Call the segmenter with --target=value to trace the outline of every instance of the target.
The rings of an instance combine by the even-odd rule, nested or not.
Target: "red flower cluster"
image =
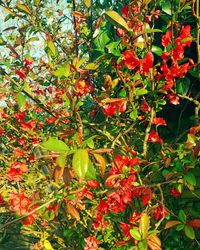
[[[137,68],[138,70],[137,72],[143,75],[147,75],[148,74],[150,69],[153,68],[153,64],[154,58],[153,54],[149,51],[143,59],[138,59],[134,51],[128,50],[126,50],[126,51],[122,53],[122,59],[125,64],[129,70],[130,69],[133,70]]]
[[[94,91],[94,89],[89,83],[85,83],[87,82],[81,79],[78,79],[74,87],[74,94],[78,96],[83,96]]]
[[[27,174],[28,172],[28,168],[26,164],[21,162],[13,162],[15,163],[11,164],[9,171],[6,172],[6,176],[9,181],[13,181],[18,182],[22,180],[22,176],[23,174]]]
[[[85,248],[84,246],[84,250],[97,250],[98,248],[98,246],[100,242],[93,236],[91,236],[87,237],[86,239],[84,239],[86,243]]]
[[[102,107],[103,113],[107,116],[111,116],[115,115],[118,111],[118,114],[120,114],[126,111],[126,108],[127,100],[126,100],[122,98],[113,98],[111,99],[106,99],[102,101],[99,105]]]
[[[139,159],[135,158],[130,159],[127,157],[123,157],[117,154],[115,158],[111,165],[112,167],[109,172],[109,176],[107,177],[106,182],[107,186],[111,187],[115,189],[113,192],[107,194],[107,201],[101,200],[99,205],[97,208],[93,224],[94,229],[101,227],[102,229],[106,227],[106,224],[104,220],[104,215],[110,212],[118,213],[119,212],[124,212],[127,205],[131,203],[135,197],[142,199],[142,204],[143,206],[147,205],[151,197],[151,190],[144,187],[136,187],[133,185],[136,178],[135,170],[134,166],[140,164]]]
[[[163,139],[159,137],[158,133],[154,130],[152,130],[149,134],[149,136],[148,141],[151,142],[156,143],[154,142],[163,143]]]
[[[11,210],[14,211],[18,212],[20,216],[22,216],[34,210],[39,205],[35,204],[32,207],[31,205],[32,201],[29,197],[24,194],[24,192],[19,193],[11,192],[10,195],[10,200]],[[35,220],[35,216],[36,218],[37,213],[32,213],[34,214],[29,215],[23,220],[20,222],[25,225],[29,225],[33,223]]]
[[[191,28],[188,24],[187,26],[183,26],[181,30],[180,35],[174,40],[175,46],[173,46],[172,41],[172,31],[168,30],[165,35],[162,36],[162,40],[161,41],[163,46],[165,47],[169,47],[167,50],[170,52],[164,51],[161,57],[163,59],[163,63],[160,68],[162,72],[163,73],[157,76],[160,80],[160,78],[164,78],[165,79],[165,83],[162,88],[167,91],[171,89],[174,86],[175,82],[175,78],[183,78],[188,71],[193,67],[194,67],[194,63],[192,59],[189,59],[187,63],[180,64],[180,61],[184,59],[184,49],[186,46],[190,46],[192,41],[192,37],[190,33],[191,29]],[[167,63],[169,60],[170,62],[170,68]],[[173,100],[171,103],[173,104]]]

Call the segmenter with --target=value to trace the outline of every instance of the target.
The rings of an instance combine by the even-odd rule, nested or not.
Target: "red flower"
[[[86,243],[85,248],[84,246],[84,250],[98,250],[98,246],[100,242],[93,236],[90,236],[84,239]]]
[[[126,35],[126,31],[120,28],[117,28],[117,35],[121,37],[125,36]]]
[[[140,62],[140,73],[145,75],[148,74],[150,69],[153,68],[153,64],[154,58],[153,54],[149,51],[146,55],[145,58],[141,59]]]
[[[14,162],[13,165],[12,163],[8,172],[6,172],[6,176],[9,181],[13,181],[17,182],[22,180],[22,174],[26,174],[28,172],[28,168],[26,164],[19,162]]]
[[[16,70],[15,72],[23,81],[26,77],[26,76],[23,70]]]
[[[120,222],[120,226],[123,231],[124,236],[130,239],[131,237],[130,233],[131,225],[123,222]]]
[[[154,144],[154,142],[163,143],[163,139],[159,137],[158,133],[154,130],[152,130],[149,134],[148,142],[149,140],[149,142],[153,142]]]
[[[148,112],[152,109],[151,108],[145,99],[143,99],[141,105],[140,106],[140,110],[141,108],[142,112]]]
[[[127,6],[123,6],[122,9],[122,16],[127,17],[129,13],[129,7]]]
[[[173,197],[177,197],[181,195],[181,194],[178,190],[173,187],[172,187],[170,191],[170,193]]]
[[[26,66],[32,66],[33,62],[33,61],[26,58],[24,58],[24,63],[25,61]]]
[[[190,46],[192,41],[192,37],[190,31],[191,33],[191,26],[189,25],[185,25],[187,26],[183,26],[181,30],[181,33],[179,37],[181,38],[181,42],[183,46],[183,47],[188,46]]]
[[[16,158],[18,158],[22,157],[25,153],[22,149],[18,148],[15,148],[14,150],[14,154]]]
[[[12,166],[8,172],[6,172],[6,176],[9,181],[13,181],[18,182],[22,180],[22,173],[20,169],[21,168],[12,168]]]
[[[132,50],[128,50],[122,53],[122,59],[127,67],[129,69],[134,70],[135,68],[140,66],[140,61],[139,59],[135,57],[135,52],[131,51]]]
[[[99,105],[102,106],[103,113],[107,116],[111,116],[116,114],[117,111],[120,114],[124,112],[125,112],[126,108],[127,101],[126,100],[121,98],[122,99],[118,98],[114,98],[110,99],[106,99],[102,101]]]
[[[90,93],[94,91],[94,89],[90,84],[85,82],[84,80],[80,79],[78,79],[74,87],[74,94],[78,96],[82,96],[88,94],[86,93]]]
[[[154,209],[153,214],[156,220],[158,220],[162,218],[167,216],[169,212],[168,211],[165,206],[161,205],[158,206],[158,207]]]
[[[171,30],[168,30],[165,35],[162,36],[162,38],[161,42],[164,47],[167,47],[170,42],[171,42],[172,32]]]
[[[167,126],[166,122],[163,118],[159,117],[155,117],[153,121],[153,124],[158,125]]]
[[[172,93],[167,95],[169,99],[169,102],[174,105],[177,105],[181,103],[179,102],[180,98],[176,95]]]
[[[94,189],[97,188],[98,188],[99,185],[97,181],[95,180],[88,180],[87,182],[87,186]]]

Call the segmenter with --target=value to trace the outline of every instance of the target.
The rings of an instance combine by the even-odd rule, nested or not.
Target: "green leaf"
[[[137,240],[141,240],[142,238],[140,233],[138,229],[136,228],[132,228],[134,229],[130,229],[130,233],[133,238]]]
[[[19,104],[20,110],[24,110],[26,105],[26,100],[25,96],[21,93],[19,93],[16,95],[18,106]]]
[[[113,42],[109,43],[106,47],[108,48],[108,52],[116,56],[121,56],[121,53],[119,49],[118,50],[119,43],[120,45],[121,41],[116,41],[118,42]]]
[[[189,172],[184,176],[184,179],[187,183],[192,185],[196,185],[196,179],[193,173]]]
[[[183,230],[184,226],[184,224],[180,224],[176,226],[176,230],[179,231]]]
[[[140,232],[142,236],[142,239],[146,239],[148,235],[149,224],[150,220],[148,215],[147,213],[143,213],[140,220],[139,227]]]
[[[169,15],[171,15],[172,14],[171,9],[171,3],[166,1],[167,2],[163,2],[162,4],[162,8],[163,12],[164,12]]]
[[[105,16],[107,20],[115,26],[117,26],[121,28],[123,28],[128,31],[129,31],[129,30],[128,26],[126,22],[123,18],[122,16],[121,16],[116,12],[112,10],[109,10],[105,12]]]
[[[18,2],[16,5],[16,8],[21,12],[23,12],[29,15],[31,15],[31,12],[29,8],[26,4],[22,4]]]
[[[87,150],[83,149],[79,149],[74,153],[72,161],[72,166],[74,170],[74,171],[77,175],[78,177],[83,178],[84,178],[88,169],[89,162],[89,158]]]
[[[88,167],[85,177],[86,180],[96,180],[96,170],[94,166],[90,160],[88,166]]]
[[[56,160],[56,164],[60,167],[62,168],[65,167],[66,161],[66,154],[62,154],[58,156]]]
[[[85,4],[87,8],[90,8],[91,5],[91,1],[89,0],[84,0],[84,4]]]
[[[138,96],[147,94],[148,93],[147,89],[143,88],[136,88],[134,92],[134,95]]]
[[[180,220],[181,221],[184,223],[186,222],[186,216],[183,210],[180,210],[178,216],[178,217]]]
[[[185,234],[188,238],[193,240],[194,238],[195,240],[195,233],[193,228],[189,225],[185,225],[184,230]]]
[[[47,42],[47,45],[51,52],[54,57],[56,57],[58,54],[57,48],[56,47],[54,43],[53,44],[53,40],[52,42],[51,40]]]
[[[47,141],[42,143],[41,145],[47,149],[48,150],[62,152],[64,151],[65,152],[69,149],[67,145],[62,141],[57,139],[51,138],[50,137]]]
[[[146,29],[144,33],[148,33],[146,34],[151,33],[158,33],[156,32],[161,33],[163,32],[163,31],[159,29]]]
[[[70,67],[69,63],[66,63],[64,64],[59,67],[58,68],[55,72],[53,72],[55,76],[62,77],[63,76],[68,77],[70,72]]]
[[[130,118],[133,120],[137,119],[138,115],[138,112],[136,108],[135,110],[133,110],[130,114]]]
[[[141,241],[140,241],[138,245],[138,250],[147,250],[148,249],[147,246],[147,240],[146,239]]]
[[[181,78],[183,79],[179,79],[176,84],[176,90],[177,94],[186,95],[190,87],[190,79],[188,78]]]
[[[161,48],[157,46],[153,45],[152,46],[152,52],[157,55],[160,56],[161,56],[163,52]]]

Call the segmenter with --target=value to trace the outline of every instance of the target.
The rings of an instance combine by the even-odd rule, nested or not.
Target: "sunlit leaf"
[[[130,233],[133,238],[137,240],[141,240],[142,238],[140,233],[138,229],[139,228],[132,228],[134,229],[130,229]]]
[[[22,4],[18,2],[16,5],[16,8],[20,11],[25,13],[29,15],[31,15],[31,13],[30,9],[26,4]]]
[[[88,166],[88,167],[85,177],[86,180],[96,180],[96,170],[94,166],[91,161],[89,161]]]
[[[87,150],[83,149],[79,149],[74,153],[72,161],[72,166],[74,170],[74,171],[77,175],[78,177],[83,178],[84,178],[86,173],[88,169],[89,159]]]
[[[107,12],[106,10],[105,16],[108,20],[109,21],[114,25],[125,29],[125,30],[129,31],[129,30],[128,26],[126,22],[123,18],[122,16],[121,16],[116,12],[112,10],[108,10]]]
[[[66,161],[66,155],[65,154],[61,154],[61,155],[57,157],[56,162],[57,165],[62,168],[65,167]]]
[[[149,225],[150,221],[149,216],[145,213],[143,213],[140,220],[139,226],[139,230],[142,236],[142,240],[143,239],[147,238],[148,234]]]
[[[191,225],[185,225],[184,230],[185,234],[188,238],[193,240],[195,238],[195,234],[194,230]]]
[[[62,152],[65,151],[65,153],[68,149],[68,146],[62,141],[57,139],[51,138],[50,137],[47,141],[42,143],[42,146],[46,148],[47,150],[56,151]]]
[[[20,110],[24,110],[26,105],[26,100],[25,96],[21,93],[19,93],[16,95],[18,106],[19,104]]]

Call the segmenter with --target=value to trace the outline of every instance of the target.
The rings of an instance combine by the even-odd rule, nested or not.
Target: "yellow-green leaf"
[[[30,9],[26,4],[22,4],[18,2],[16,5],[16,8],[21,12],[23,12],[29,15],[31,15],[31,13]]]
[[[132,228],[134,229],[130,229],[130,233],[133,238],[137,240],[141,240],[141,238],[142,238],[140,233],[138,229],[136,228]]]
[[[62,168],[65,167],[66,161],[66,155],[64,154],[59,155],[56,159],[56,164],[60,167]]]
[[[47,42],[48,47],[52,53],[52,54],[55,58],[58,54],[57,48],[56,47],[54,43],[53,44],[53,40],[52,42],[51,40]]]
[[[143,213],[141,219],[140,218],[139,229],[142,236],[142,240],[143,239],[147,238],[148,234],[149,225],[150,221],[149,216],[145,213]]]
[[[42,143],[42,146],[49,150],[54,151],[62,152],[65,151],[65,153],[68,149],[68,146],[62,141],[57,139],[51,138],[50,137],[47,141]]]
[[[84,4],[85,4],[87,8],[90,8],[91,5],[91,1],[89,0],[84,0]]]
[[[79,149],[74,153],[72,161],[72,166],[74,170],[74,171],[77,175],[78,177],[83,178],[84,178],[86,173],[88,169],[89,159],[87,150],[83,149]]]
[[[18,106],[19,104],[20,110],[24,110],[26,105],[26,100],[25,96],[21,93],[19,93],[16,95]]]
[[[193,240],[194,238],[195,240],[195,233],[193,228],[191,228],[193,227],[189,225],[185,225],[184,230],[185,234],[188,238]]]
[[[96,70],[98,68],[98,64],[94,63],[88,63],[85,68],[87,70]]]
[[[44,240],[43,244],[45,249],[46,250],[54,250],[51,244],[48,240]]]
[[[114,25],[125,29],[125,30],[129,31],[128,25],[127,24],[125,20],[124,20],[122,16],[121,16],[116,12],[112,10],[109,10],[105,12],[105,15],[106,19]]]

